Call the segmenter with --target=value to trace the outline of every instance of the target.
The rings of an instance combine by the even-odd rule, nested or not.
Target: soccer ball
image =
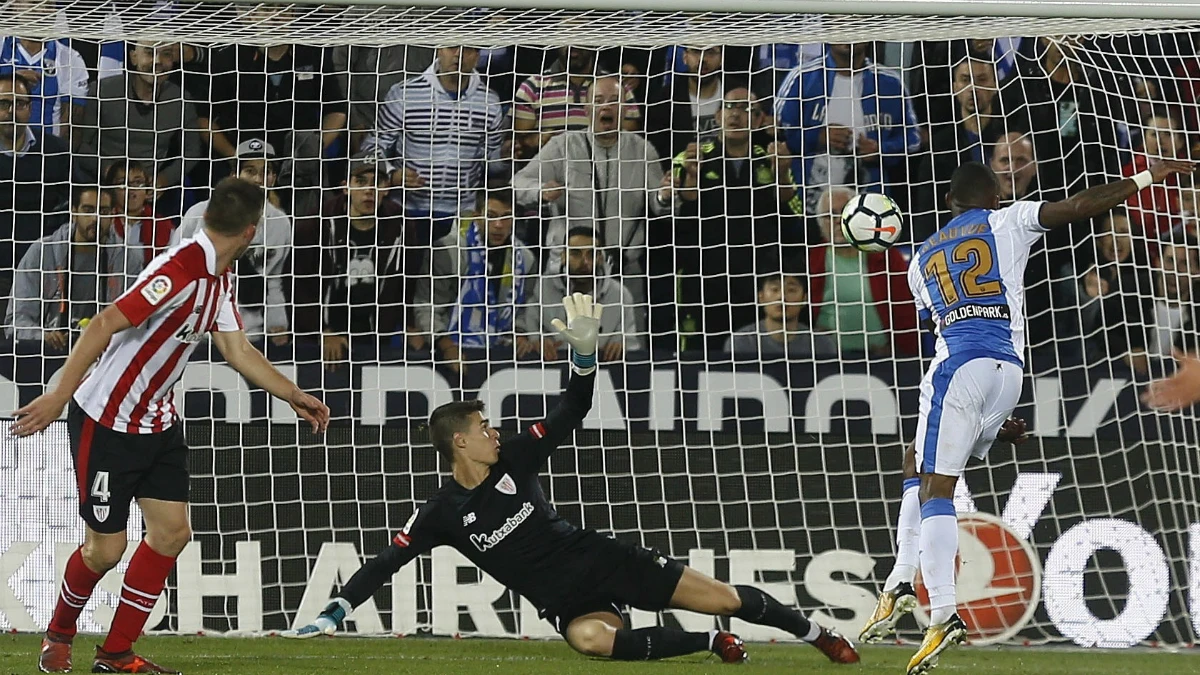
[[[856,248],[865,252],[877,252],[884,251],[895,243],[901,234],[903,225],[902,216],[898,207],[888,196],[876,193],[855,194],[849,201],[842,212],[842,232],[847,241]]]

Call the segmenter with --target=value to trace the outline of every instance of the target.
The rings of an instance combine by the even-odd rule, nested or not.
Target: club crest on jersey
[[[516,487],[515,482],[507,472],[498,482],[496,485],[497,490],[504,494],[511,495],[515,495],[517,490]]]
[[[109,516],[111,507],[108,505],[93,505],[93,512],[97,521],[101,523],[105,522]]]
[[[146,300],[152,305],[157,305],[169,294],[172,288],[172,283],[170,278],[165,275],[159,275],[150,280],[147,284],[142,287],[141,293]]]

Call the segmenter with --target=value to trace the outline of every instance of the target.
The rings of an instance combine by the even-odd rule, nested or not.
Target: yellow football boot
[[[928,627],[919,649],[909,662],[907,675],[923,675],[933,669],[937,664],[939,656],[944,650],[965,640],[967,627],[964,621],[955,613],[946,622]]]
[[[860,633],[859,638],[862,643],[878,643],[893,633],[896,623],[904,616],[912,612],[918,604],[918,600],[912,585],[908,583],[901,583],[893,590],[881,592],[874,612]]]

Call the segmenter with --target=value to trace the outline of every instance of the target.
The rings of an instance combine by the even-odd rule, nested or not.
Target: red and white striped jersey
[[[216,275],[217,253],[212,242],[202,229],[194,238],[183,241],[153,259],[136,281],[114,304],[129,320],[132,327],[116,334],[73,397],[81,409],[100,424],[117,432],[143,434],[162,432],[178,421],[173,392],[193,351],[206,334],[215,331],[242,331],[242,321],[234,301],[234,275],[231,269]]]

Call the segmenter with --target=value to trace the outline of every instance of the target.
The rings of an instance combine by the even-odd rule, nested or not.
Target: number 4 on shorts
[[[96,498],[102,502],[108,502],[110,497],[109,482],[109,472],[105,471],[100,471],[96,473],[91,489],[91,496]]]

